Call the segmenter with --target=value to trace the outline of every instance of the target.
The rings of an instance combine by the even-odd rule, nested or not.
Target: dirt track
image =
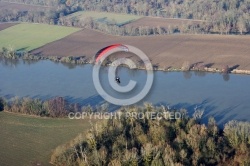
[[[0,23],[0,31],[10,27],[16,25],[16,23]]]
[[[250,70],[250,36],[231,36],[209,35],[174,35],[162,36],[122,37],[107,35],[91,30],[85,29],[75,33],[65,38],[46,45],[38,49],[33,51],[33,53],[39,53],[45,56],[74,56],[85,55],[88,57],[92,57],[100,49],[108,45],[116,43],[120,43],[132,45],[139,48],[149,56],[153,63],[165,68],[168,67],[181,67],[183,63],[187,61],[190,63],[204,62],[206,64],[213,63],[212,67],[221,69],[226,65],[232,66],[239,65],[238,69]]]

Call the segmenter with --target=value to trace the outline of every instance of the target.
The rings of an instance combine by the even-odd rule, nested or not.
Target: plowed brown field
[[[250,36],[232,36],[210,35],[177,35],[155,36],[127,37],[121,37],[108,35],[91,30],[85,29],[72,34],[60,40],[48,44],[38,49],[33,51],[33,53],[39,53],[45,56],[75,56],[84,55],[88,57],[92,57],[100,49],[111,44],[117,43],[121,43],[135,46],[142,50],[149,56],[153,63],[165,68],[166,67],[181,67],[183,63],[187,61],[191,64],[192,63],[203,62],[208,64],[213,62],[215,68],[221,68],[226,65],[232,66],[236,65],[240,65],[238,69],[243,69],[250,70]]]

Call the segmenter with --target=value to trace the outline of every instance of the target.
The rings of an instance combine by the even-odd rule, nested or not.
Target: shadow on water
[[[94,96],[91,96],[87,98],[75,98],[71,96],[65,96],[65,99],[70,102],[78,103],[83,106],[86,105],[94,106],[96,105],[100,105],[106,103],[106,102],[101,96],[97,95],[92,95]]]
[[[238,108],[236,107],[239,107],[239,105],[234,105],[236,106],[231,106],[227,108],[215,113],[216,114],[211,115],[215,118],[216,121],[220,126],[225,124],[227,122],[234,119],[237,115],[234,110]]]
[[[200,110],[204,111],[203,114],[201,121],[202,123],[207,124],[210,117],[214,117],[214,118],[219,126],[219,127],[223,127],[224,124],[231,120],[234,120],[237,115],[235,112],[236,109],[240,106],[239,104],[237,105],[231,106],[227,108],[217,111],[217,106],[214,105],[211,99],[206,99],[199,103],[180,103],[173,105],[168,104],[170,103],[164,102],[160,102],[155,105],[158,106],[164,106],[170,109],[176,110],[185,109],[187,110],[189,118],[190,116],[191,118],[196,110]],[[243,121],[247,121],[247,119],[240,119]]]
[[[207,113],[213,111],[216,107],[211,105],[211,101],[213,100],[207,99],[204,100],[200,103],[182,103],[174,104],[172,105],[166,102],[160,102],[154,105],[159,106],[161,106],[162,105],[169,108],[170,109],[178,110],[181,109],[186,109],[188,111],[188,115],[191,116],[192,116],[196,109],[197,110],[205,110],[204,113]],[[203,115],[206,116],[206,114]]]
[[[13,94],[9,94],[1,96],[8,100],[17,96]]]
[[[94,95],[92,96],[91,96],[87,98],[75,98],[71,96],[65,96],[65,99],[70,102],[75,103],[77,103],[81,105],[81,106],[85,106],[89,105],[93,107],[97,106],[98,105],[108,104],[109,110],[111,112],[115,111],[121,107],[113,104],[110,104],[105,101],[107,100],[105,100],[99,95]]]

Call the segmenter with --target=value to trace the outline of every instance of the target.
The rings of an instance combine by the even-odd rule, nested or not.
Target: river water
[[[250,121],[250,76],[244,75],[232,75],[234,74],[225,75],[216,73],[194,72],[166,72],[158,71],[154,73],[154,83],[149,93],[142,101],[137,104],[141,105],[145,102],[149,102],[155,105],[165,105],[169,107],[178,109],[183,108],[187,109],[190,115],[197,109],[203,109],[205,120],[210,116],[214,116],[218,124],[223,124],[229,120],[233,119],[238,120]],[[105,101],[96,91],[92,79],[92,72],[93,66],[88,64],[84,65],[72,65],[52,62],[48,60],[44,60],[36,62],[20,61],[14,61],[0,60],[0,96],[4,97],[8,99],[15,96],[48,99],[52,97],[59,96],[64,97],[71,102],[76,102],[85,105],[94,105],[106,103]],[[127,68],[119,68],[118,73],[121,79],[121,84],[126,85],[130,79],[137,81],[137,87],[134,91],[123,96],[116,94],[108,84],[108,67],[102,67],[100,74],[101,82],[105,90],[112,95],[121,98],[128,98],[139,92],[143,87],[147,77],[145,70],[131,70]],[[109,108],[115,108],[113,104]]]

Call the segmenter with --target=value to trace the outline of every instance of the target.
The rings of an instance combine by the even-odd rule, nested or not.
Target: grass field
[[[23,23],[25,24],[18,24],[16,25],[0,31],[0,49],[3,47],[8,47],[10,46],[17,50],[21,49],[29,51],[42,46],[46,44],[60,39],[77,31],[81,29],[77,28],[65,27],[49,25],[41,24],[27,24]]]
[[[184,19],[177,19],[167,18],[153,17],[135,16],[137,15],[122,14],[103,12],[87,11],[83,11],[81,12],[77,12],[67,16],[65,17],[72,18],[82,18],[91,17],[100,22],[112,22],[112,20],[115,20],[117,23],[117,25],[130,25],[134,27],[144,26],[153,27],[162,26],[160,27],[176,26],[180,26],[180,25],[189,23],[196,24],[198,24],[204,22],[200,20]]]
[[[172,27],[179,26],[187,24],[200,24],[205,21],[186,19],[180,19],[168,18],[150,17],[145,17],[141,18],[128,24],[129,25],[135,27],[145,26],[150,27],[156,27],[158,26],[168,28],[170,26]]]
[[[128,22],[134,21],[142,17],[140,16],[125,14],[120,14],[104,12],[85,11],[84,11],[82,12],[77,12],[72,14],[66,17],[73,18],[73,17],[82,18],[91,17],[96,20],[102,22],[112,22],[112,20],[115,20],[118,26],[119,25],[124,24]]]
[[[12,114],[13,113],[0,112],[0,136],[1,140],[0,145],[0,165],[3,166],[7,165],[12,166],[18,165],[21,166],[25,166],[32,165],[32,163],[41,163],[41,165],[49,165],[50,156],[53,149],[59,145],[69,141],[85,130],[89,129],[90,125],[89,120],[79,120],[59,119],[39,118],[20,115]]]

